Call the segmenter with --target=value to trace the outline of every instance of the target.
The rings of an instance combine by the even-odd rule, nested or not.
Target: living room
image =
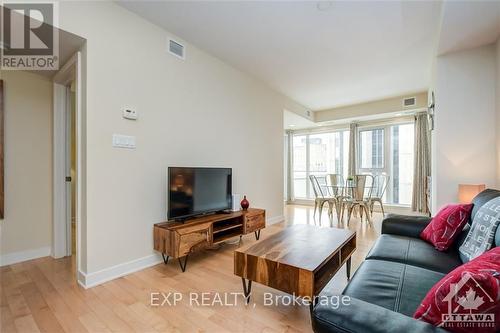
[[[294,2],[46,1],[45,5],[3,1],[2,9],[0,112],[1,116],[0,183],[0,322],[2,332],[144,331],[159,332],[277,332],[499,331],[499,301],[485,309],[490,294],[498,295],[498,222],[495,202],[500,184],[500,3],[496,1],[362,2],[312,1]],[[484,287],[481,304],[466,311],[491,315],[478,324],[423,317],[416,313],[432,295],[432,288],[456,270]],[[456,224],[445,250],[434,242],[443,229],[431,224],[443,220]],[[491,274],[477,273],[477,269],[464,270],[479,259],[487,260]],[[478,234],[479,220],[491,215],[491,225],[485,235]],[[426,241],[421,234],[428,227],[433,229]]]

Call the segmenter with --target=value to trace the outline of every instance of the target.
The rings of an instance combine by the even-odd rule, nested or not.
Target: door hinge
[[[65,179],[66,182],[71,182],[72,181],[72,177],[70,176],[66,176]]]

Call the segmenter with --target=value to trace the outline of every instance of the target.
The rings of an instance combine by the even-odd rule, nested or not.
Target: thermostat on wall
[[[137,113],[137,111],[132,109],[126,108],[123,111],[123,118],[131,120],[136,120],[138,116]]]

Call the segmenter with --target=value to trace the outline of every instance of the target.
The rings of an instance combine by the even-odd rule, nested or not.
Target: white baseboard
[[[281,222],[285,220],[285,217],[282,215],[278,216],[272,217],[266,219],[266,225],[272,225]]]
[[[39,258],[49,256],[51,255],[51,246],[41,248],[23,251],[4,254],[0,255],[0,267],[9,265],[14,264],[25,261]]]
[[[86,274],[78,270],[77,273],[77,280],[78,284],[82,286],[83,288],[87,289],[87,287],[85,285],[86,278]]]
[[[163,261],[159,254],[153,254],[148,256],[120,264],[91,273],[78,272],[78,283],[83,287],[87,289],[103,283],[141,270],[155,265]]]
[[[99,271],[90,273],[78,272],[78,283],[83,287],[87,289],[109,281],[132,273],[155,265],[164,261],[159,254],[153,254],[148,256],[110,267]],[[284,215],[269,218],[265,221],[267,225],[272,225],[284,221]]]

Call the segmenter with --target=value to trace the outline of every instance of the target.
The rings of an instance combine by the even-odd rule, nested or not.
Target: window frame
[[[306,150],[306,197],[300,197],[293,193],[294,200],[309,200],[313,199],[313,192],[310,185],[309,176],[317,172],[311,171],[310,158],[311,157],[310,150],[310,136],[321,134],[331,134],[340,133],[341,139],[340,141],[343,143],[345,138],[341,136],[343,136],[344,132],[349,132],[349,129],[345,128],[341,128],[337,129],[321,131],[308,131],[306,132],[302,131],[292,132],[293,138],[297,136],[305,136],[306,140],[305,142]],[[293,168],[291,172],[292,178],[290,181],[295,182],[295,169]],[[343,155],[344,149],[343,145],[340,145],[340,158],[343,159]],[[292,155],[293,153],[293,140],[292,138]],[[342,169],[344,169],[344,166],[342,162]],[[295,167],[295,163],[293,163],[293,167]],[[295,190],[295,186],[293,186],[294,192]]]
[[[393,144],[391,136],[392,134],[391,127],[396,126],[414,124],[414,120],[408,120],[394,121],[389,121],[386,123],[379,123],[371,125],[359,126],[358,129],[358,135],[357,172],[361,174],[366,173],[372,174],[385,173],[390,176],[389,182],[387,186],[387,189],[385,194],[386,200],[385,204],[401,206],[410,206],[406,204],[394,203],[393,192],[394,185],[393,164]],[[361,132],[366,131],[375,130],[378,129],[383,129],[384,133],[383,137],[384,141],[383,150],[383,168],[361,168]]]
[[[388,193],[390,193],[390,205],[396,205],[400,206],[409,207],[411,204],[394,203],[394,179],[395,181],[394,172],[394,144],[392,140],[389,143],[390,150],[391,152],[389,157],[390,159],[390,167],[391,171],[390,176],[390,181],[388,185]],[[415,121],[413,119],[412,121],[408,120],[409,121],[404,121],[388,124],[388,128],[391,130],[391,127],[397,126],[408,125],[414,125]],[[392,131],[389,132],[389,137],[392,138]],[[413,151],[413,161],[415,158],[415,154]],[[413,169],[413,173],[416,171]],[[399,190],[401,194],[401,189],[399,189]],[[415,145],[415,142],[412,144]],[[412,174],[412,180],[413,176]],[[413,180],[412,181],[413,186]]]
[[[393,125],[387,126],[382,126],[377,126],[362,127],[358,129],[358,155],[357,153],[358,168],[359,172],[363,173],[363,170],[384,170],[388,168],[388,164],[387,153],[388,152],[387,147],[388,139],[391,139],[387,135],[387,129]],[[382,163],[382,167],[363,168],[361,165],[362,158],[362,154],[361,143],[362,143],[361,136],[363,132],[369,132],[376,130],[382,130],[383,132],[382,141],[383,139],[382,150],[382,156],[383,154]]]
[[[292,188],[294,192],[293,195],[294,199],[309,199],[309,187],[308,183],[309,171],[309,133],[298,133],[292,133],[292,159],[294,159],[295,152],[294,149],[295,149],[294,142],[295,137],[304,136],[305,138],[305,151],[306,155],[305,160],[305,171],[306,193],[306,197],[297,197],[295,193],[296,187],[294,183]],[[292,165],[291,174],[291,182],[295,183],[295,172],[305,172],[301,170],[297,171],[295,168],[296,164],[294,160]]]
[[[406,207],[408,207],[408,204],[393,203],[393,190],[394,186],[393,167],[393,144],[391,140],[392,132],[390,128],[394,126],[414,124],[414,116],[408,116],[395,119],[386,119],[359,123],[357,134],[358,144],[356,157],[357,161],[357,173],[385,173],[389,175],[390,179],[386,193],[384,204]],[[361,147],[360,132],[375,129],[384,129],[384,134],[383,138],[384,142],[383,154],[384,154],[383,162],[384,168],[360,168],[360,161]],[[310,169],[309,136],[311,135],[325,133],[341,133],[342,136],[346,131],[350,134],[349,128],[342,126],[316,128],[297,130],[291,131],[292,136],[305,136],[306,140],[306,197],[297,197],[294,192],[290,194],[294,197],[293,201],[302,202],[313,200],[309,182]],[[291,170],[291,176],[287,181],[295,182],[294,173],[295,170]],[[290,152],[293,154],[293,146]],[[295,186],[292,187],[295,191]],[[342,161],[343,156],[341,155]],[[345,149],[340,149],[344,151]]]

